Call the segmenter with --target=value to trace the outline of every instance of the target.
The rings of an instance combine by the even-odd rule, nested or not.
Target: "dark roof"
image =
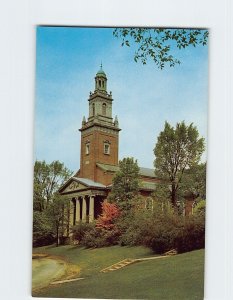
[[[105,164],[99,163],[95,164],[102,169],[102,170],[112,172],[117,172],[119,169],[119,167],[114,165]]]
[[[60,192],[65,188],[73,181],[74,181],[78,182],[82,184],[88,188],[106,188],[106,186],[101,183],[93,181],[93,180],[85,178],[81,178],[74,176],[70,177],[58,190]]]
[[[147,190],[154,191],[156,187],[156,183],[154,182],[147,182],[143,181],[141,184],[140,188]]]
[[[97,163],[97,166],[101,168],[102,170],[112,172],[117,172],[119,170],[119,166],[105,164],[99,163]],[[140,166],[139,174],[142,176],[157,178],[156,177],[154,173],[154,169],[147,168],[141,167]]]
[[[140,172],[139,170],[140,175],[150,177],[156,177],[154,171],[154,169],[147,168],[141,167],[140,168]]]
[[[79,182],[84,184],[85,185],[90,187],[94,187],[105,188],[106,186],[100,183],[94,181],[90,179],[84,178],[80,178],[75,177],[71,178]]]

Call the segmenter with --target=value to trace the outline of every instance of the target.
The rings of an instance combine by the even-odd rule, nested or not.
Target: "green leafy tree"
[[[200,200],[196,205],[194,208],[194,215],[200,215],[205,216],[206,205],[206,201],[204,200]]]
[[[34,211],[33,214],[33,246],[41,246],[49,244],[54,242],[54,235],[52,225],[49,219],[44,211],[42,212],[38,211]]]
[[[67,207],[68,209],[69,202],[57,193],[55,193],[46,210],[46,214],[48,219],[50,220],[53,232],[56,238],[56,245],[58,246],[60,243],[61,238],[63,237],[64,231],[64,224],[67,224],[69,221],[69,216],[67,212]]]
[[[156,158],[154,162],[155,170],[155,174],[164,182],[166,182],[170,192],[170,199],[173,206],[175,209],[177,206],[177,197],[178,191],[181,185],[184,174],[187,170],[195,167],[198,163],[205,148],[204,143],[204,138],[199,138],[199,134],[197,129],[192,123],[189,125],[185,125],[184,120],[183,122],[177,123],[175,128],[171,126],[168,122],[165,122],[165,126],[163,131],[159,135],[156,145],[154,149],[154,153]]]
[[[152,59],[158,68],[163,69],[165,65],[168,65],[173,68],[176,64],[180,64],[180,60],[175,57],[172,52],[175,48],[184,49],[190,46],[197,47],[195,46],[203,45],[203,46],[207,45],[209,32],[204,29],[171,29],[159,28],[155,29],[151,28],[117,28],[113,31],[113,35],[121,40],[121,46],[126,46],[130,47],[132,45],[136,47],[134,58],[135,62],[141,61],[143,65],[146,64],[148,59]]]
[[[206,163],[202,163],[200,164],[196,164],[191,167],[184,172],[183,179],[180,185],[180,193],[184,195],[187,193],[191,193],[196,196],[194,197],[198,197],[201,199],[206,199]]]
[[[109,197],[110,201],[116,202],[119,208],[124,211],[129,210],[132,206],[132,201],[138,193],[140,183],[139,178],[139,168],[136,160],[131,157],[123,158],[123,160],[119,161],[119,171],[117,171],[113,179],[112,188],[111,192]]]
[[[69,169],[64,166],[64,164],[58,161],[54,161],[48,165],[45,161],[36,161],[34,167],[34,210],[42,211],[46,208],[51,200],[53,193],[57,191],[60,186],[70,177],[72,173]]]
[[[44,161],[36,161],[34,167],[34,178],[33,201],[33,244],[38,246],[41,245],[49,244],[54,241],[54,236],[59,244],[59,239],[67,229],[66,226],[69,226],[69,220],[67,220],[70,208],[65,206],[69,205],[69,201],[62,200],[56,193],[58,189],[71,175],[71,171],[66,168],[62,162],[54,161],[49,164]]]

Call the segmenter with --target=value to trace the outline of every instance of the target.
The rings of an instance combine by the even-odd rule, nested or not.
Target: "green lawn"
[[[67,246],[40,248],[34,249],[34,253],[47,253],[54,255],[62,256],[68,261],[74,264],[78,264],[81,269],[80,277],[84,277],[84,280],[47,287],[39,292],[33,294],[34,296],[43,297],[97,298],[120,299],[134,299],[183,300],[203,299],[204,273],[204,250],[200,250],[162,259],[140,262],[126,267],[116,271],[105,273],[98,273],[101,269],[119,261],[125,258],[135,258],[151,256],[152,254],[149,249],[141,247],[122,247],[116,246],[107,248],[95,249],[86,249],[78,247]]]
[[[138,258],[152,256],[154,255],[152,251],[148,248],[142,247],[125,247],[115,246],[96,249],[86,249],[82,247],[72,246],[68,245],[57,247],[53,246],[47,247],[42,247],[33,249],[33,253],[46,253],[55,256],[61,256],[67,261],[73,264],[77,264],[81,269],[80,277],[92,276],[99,273],[100,270],[122,260],[126,258]]]

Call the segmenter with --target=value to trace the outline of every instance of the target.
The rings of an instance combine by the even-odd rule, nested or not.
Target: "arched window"
[[[110,155],[110,145],[111,143],[107,140],[105,141],[104,141],[103,145],[104,143],[104,150],[103,148],[104,152],[103,150],[104,154],[109,155]]]
[[[102,106],[102,115],[104,115],[105,117],[106,113],[106,103],[103,103]]]
[[[101,89],[101,80],[99,80],[99,86]]]
[[[85,143],[85,154],[88,155],[89,155],[90,151],[90,142],[88,139]]]
[[[92,114],[94,117],[95,113],[95,104],[93,102],[92,107]]]

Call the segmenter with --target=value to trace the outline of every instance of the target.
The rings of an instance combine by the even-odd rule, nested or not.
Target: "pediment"
[[[83,184],[75,180],[73,180],[65,187],[66,188],[62,190],[62,193],[66,193],[76,191],[78,191],[86,188],[87,187]]]

